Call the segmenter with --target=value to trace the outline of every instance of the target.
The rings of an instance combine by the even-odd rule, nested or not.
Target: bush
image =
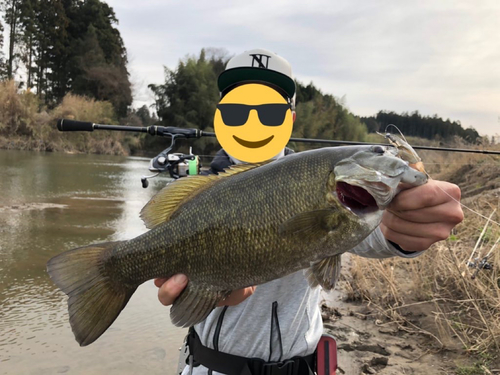
[[[0,82],[0,148],[23,149],[42,151],[58,151],[124,155],[129,153],[129,148],[123,143],[131,143],[137,148],[137,140],[129,136],[126,140],[123,134],[118,132],[72,133],[60,133],[56,128],[56,121],[61,118],[107,124],[117,124],[117,117],[111,103],[98,101],[84,97],[70,94],[66,95],[60,105],[50,112],[46,111],[41,105],[36,95],[29,91],[21,91],[15,80]]]
[[[40,104],[37,97],[29,91],[19,92],[18,84],[12,80],[0,82],[0,134],[5,135],[13,135],[30,136],[33,134],[33,130]]]

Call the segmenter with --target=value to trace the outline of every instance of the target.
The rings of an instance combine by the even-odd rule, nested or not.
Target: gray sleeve
[[[407,252],[404,253],[396,248],[387,241],[383,235],[379,226],[377,229],[370,234],[365,240],[355,247],[348,251],[354,254],[364,257],[371,258],[387,258],[397,256],[405,258],[413,258],[418,256],[423,252],[415,252],[411,253]]]

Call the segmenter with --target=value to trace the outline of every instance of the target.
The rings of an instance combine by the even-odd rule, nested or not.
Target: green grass
[[[484,375],[485,373],[481,368],[474,366],[466,366],[462,367],[458,367],[456,370],[456,375]]]

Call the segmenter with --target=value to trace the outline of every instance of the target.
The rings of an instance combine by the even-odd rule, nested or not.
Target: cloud
[[[118,27],[125,42],[131,63],[130,68],[136,88],[136,103],[152,100],[146,84],[164,82],[163,65],[174,69],[179,60],[189,54],[198,54],[202,47],[223,47],[233,54],[252,48],[267,48],[281,55],[291,62],[296,78],[306,83],[312,80],[322,91],[340,97],[346,94],[348,106],[353,113],[361,115],[373,114],[382,109],[401,111],[419,110],[424,114],[435,114],[473,126],[481,133],[500,133],[498,104],[500,97],[500,42],[498,36],[498,21],[500,14],[500,3],[495,0],[476,2],[466,0],[384,1],[339,0],[287,1],[220,1],[202,2],[193,0],[177,1],[141,1],[140,6],[133,0],[107,1],[114,8],[120,23]]]

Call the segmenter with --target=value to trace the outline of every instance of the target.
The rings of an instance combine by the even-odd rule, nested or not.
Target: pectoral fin
[[[323,209],[301,213],[291,218],[282,224],[279,229],[279,233],[284,236],[297,235],[308,238],[315,238],[324,236],[334,229],[338,226],[338,218],[336,214],[338,212],[334,209]]]
[[[216,306],[218,302],[226,296],[230,294],[230,291],[216,291],[198,286],[190,282],[181,294],[175,301],[170,310],[170,316],[173,324],[179,327],[189,327],[204,320]]]
[[[339,254],[334,256],[326,258],[314,264],[309,268],[305,270],[305,274],[311,287],[315,287],[321,285],[323,289],[330,290],[334,288],[337,281],[340,275],[341,265],[341,255]]]

